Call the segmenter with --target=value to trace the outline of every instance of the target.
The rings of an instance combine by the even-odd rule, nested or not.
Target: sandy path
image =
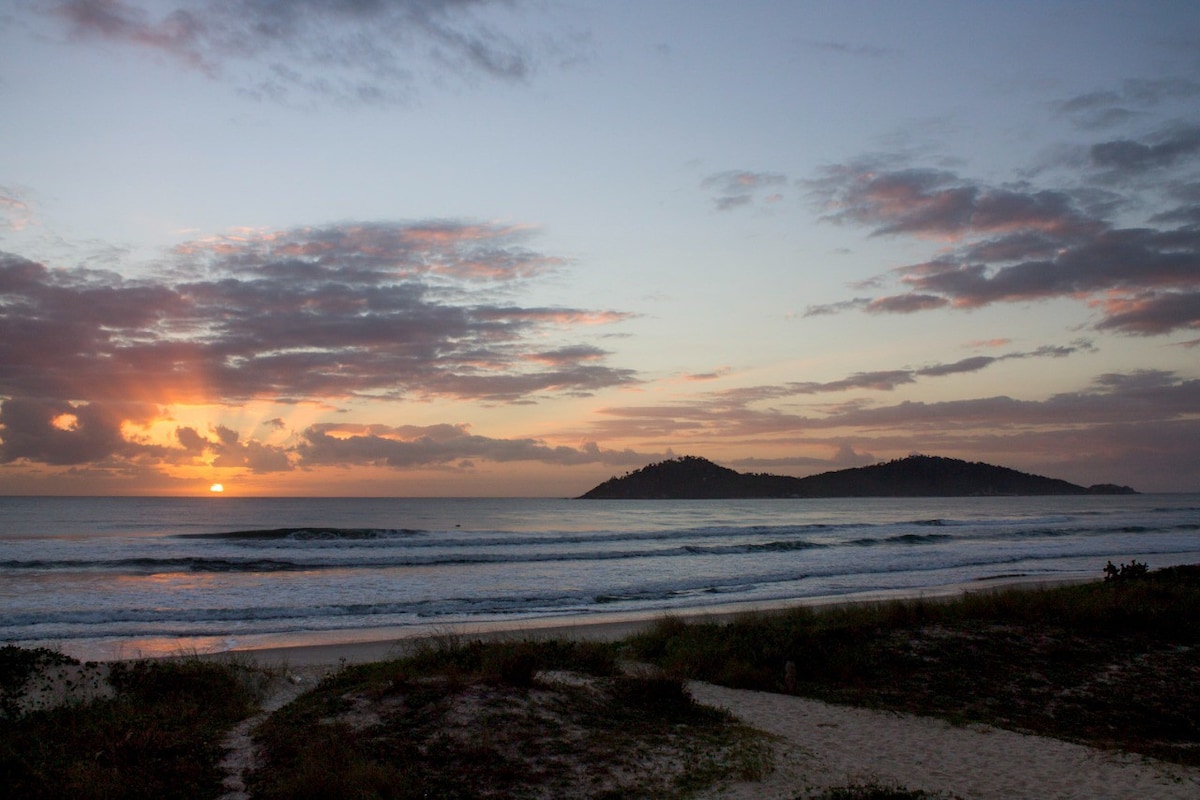
[[[731,689],[694,681],[690,689],[699,702],[728,709],[747,724],[782,737],[775,774],[762,783],[738,784],[705,796],[709,798],[794,798],[803,791],[872,781],[977,800],[1035,798],[1050,800],[1096,800],[1100,798],[1156,800],[1195,800],[1200,797],[1200,770],[1035,736],[1030,736],[983,726],[957,727],[936,719],[837,706],[791,696]]]
[[[220,766],[225,775],[223,782],[224,791],[218,800],[248,800],[249,796],[246,790],[244,777],[256,766],[257,754],[251,734],[252,730],[272,713],[290,702],[302,693],[315,687],[324,676],[336,668],[330,665],[317,665],[284,670],[270,685],[257,713],[239,723],[225,737],[221,745],[226,752]]]

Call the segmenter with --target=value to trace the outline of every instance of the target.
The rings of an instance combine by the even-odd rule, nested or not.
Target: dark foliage
[[[214,797],[219,794],[222,777],[219,767],[222,751],[219,743],[226,730],[251,712],[252,697],[230,667],[196,661],[150,661],[114,665],[110,678],[116,694],[111,698],[32,712],[0,723],[0,785],[5,786],[6,796],[26,798],[180,798]]]
[[[685,625],[672,619],[631,642],[637,655],[670,671],[734,687],[794,693],[831,701],[973,721],[1132,751],[1189,764],[1200,764],[1200,615],[1200,568],[1183,567],[1149,572],[1145,577],[1044,590],[979,593],[948,602],[915,601],[814,611],[806,609],[748,617],[726,625],[712,623]]]
[[[1134,493],[1127,487],[1100,485],[1087,488],[1064,481],[1025,473],[1003,467],[932,456],[914,455],[906,458],[870,466],[829,472],[804,478],[763,474],[740,473],[695,456],[686,456],[654,464],[604,482],[583,495],[581,499],[674,499],[876,497],[1031,495],[1062,495],[1100,493]]]
[[[18,701],[25,688],[27,681],[38,672],[48,667],[71,664],[79,664],[77,660],[56,651],[45,648],[23,648],[12,645],[0,646],[0,719],[15,719],[19,714]]]
[[[500,798],[556,796],[653,798],[681,796],[686,787],[704,787],[740,768],[741,753],[760,739],[734,723],[727,714],[695,704],[681,678],[617,674],[613,646],[555,641],[485,643],[447,639],[409,658],[346,668],[272,716],[255,731],[266,760],[249,780],[255,797]],[[665,768],[647,776],[644,761],[663,757],[662,764],[679,762],[663,755],[693,752],[736,755]],[[564,671],[586,680],[560,682],[541,678],[548,672]]]

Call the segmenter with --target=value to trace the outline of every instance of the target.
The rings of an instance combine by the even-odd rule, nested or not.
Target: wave
[[[711,606],[744,598],[757,590],[763,600],[782,596],[797,598],[829,593],[828,579],[857,578],[856,591],[868,591],[889,586],[884,575],[941,571],[949,565],[899,565],[891,562],[870,568],[841,566],[809,567],[802,565],[749,575],[679,577],[597,592],[594,588],[509,595],[463,596],[376,602],[311,604],[304,595],[293,605],[187,607],[54,609],[7,614],[0,630],[0,638],[36,638],[53,634],[66,638],[102,635],[119,636],[165,635],[182,636],[229,634],[239,632],[270,633],[337,628],[350,624],[363,627],[404,624],[404,620],[468,619],[486,616],[597,612],[597,606],[611,611],[617,605],[667,609],[694,601]],[[954,569],[976,568],[1042,560],[1028,554],[996,556],[963,560],[952,565]],[[811,578],[816,581],[807,591],[797,585]]]
[[[176,538],[191,539],[245,540],[255,541],[268,540],[319,541],[330,541],[345,540],[349,541],[403,538],[425,535],[426,531],[402,528],[396,529],[319,527],[294,527],[285,528],[206,533],[193,533],[177,534]]]
[[[881,537],[866,537],[847,541],[847,545],[860,547],[890,545],[920,545],[946,542],[962,538],[947,534],[900,534],[895,536]]]
[[[171,558],[141,558],[89,560],[71,559],[51,560],[47,559],[13,560],[0,561],[0,569],[19,571],[87,571],[106,572],[113,571],[137,574],[152,574],[166,572],[274,572],[304,570],[321,566],[288,560],[259,558],[240,559],[227,558],[175,557]]]
[[[907,549],[963,543],[979,544],[1112,536],[1145,537],[1200,529],[1200,523],[1183,521],[1161,526],[1119,524],[1111,526],[1010,526],[995,528],[941,523],[937,525],[883,525],[735,527],[634,532],[500,536],[438,538],[422,532],[401,533],[364,529],[292,528],[215,535],[201,534],[189,538],[229,541],[223,552],[177,553],[166,557],[142,556],[119,558],[57,558],[52,555],[0,560],[0,570],[18,573],[47,572],[102,572],[140,575],[178,572],[195,573],[264,573],[342,570],[368,570],[508,563],[591,562],[705,556],[725,556],[836,550],[840,548]],[[379,545],[363,550],[357,545],[368,540]]]

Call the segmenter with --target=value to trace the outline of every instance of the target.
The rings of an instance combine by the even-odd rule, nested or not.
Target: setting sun
[[[215,493],[221,493],[225,490],[221,483],[213,483],[209,488],[210,492]]]

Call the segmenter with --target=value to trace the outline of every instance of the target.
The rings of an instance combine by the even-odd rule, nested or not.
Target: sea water
[[[764,607],[811,598],[922,594],[975,581],[1100,578],[1106,562],[1142,561],[1154,568],[1200,561],[1200,495],[628,501],[548,499],[0,498],[0,642],[56,647],[81,658],[108,658],[390,637],[460,626],[607,619],[715,608]]]

